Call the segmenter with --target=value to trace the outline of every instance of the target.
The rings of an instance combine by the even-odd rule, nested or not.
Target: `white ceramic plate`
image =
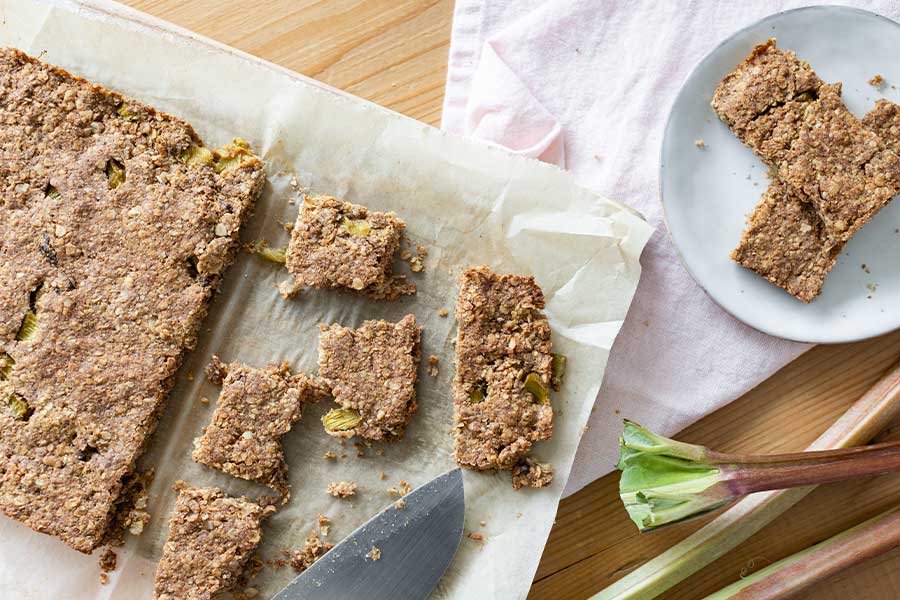
[[[900,199],[885,208],[850,241],[827,279],[821,295],[808,306],[729,259],[730,252],[739,242],[747,219],[768,184],[766,168],[750,149],[744,147],[715,114],[709,104],[717,84],[747,56],[753,47],[774,36],[780,48],[794,50],[826,82],[843,82],[843,98],[849,109],[861,118],[881,96],[900,104],[900,77],[900,25],[876,14],[852,8],[831,6],[803,8],[772,15],[735,34],[712,51],[690,74],[674,103],[665,132],[661,155],[661,194],[669,232],[689,272],[719,305],[742,321],[766,333],[798,341],[832,343],[864,339],[900,328]],[[881,93],[866,82],[876,74],[883,74],[887,84]],[[693,142],[703,139],[707,147],[699,150]]]

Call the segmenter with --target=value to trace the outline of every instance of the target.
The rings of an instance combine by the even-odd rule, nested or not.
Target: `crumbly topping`
[[[511,469],[529,453],[533,442],[551,438],[553,412],[548,393],[552,370],[550,328],[545,314],[543,293],[532,277],[494,274],[483,266],[463,272],[456,308],[458,322],[457,353],[457,369],[454,387],[455,457],[460,465],[480,470]]]
[[[222,388],[211,423],[205,429],[203,435],[194,441],[193,460],[234,476],[264,484],[279,492],[286,501],[289,492],[286,476],[287,470],[281,439],[300,417],[303,403],[319,400],[328,393],[326,384],[303,374],[291,375],[288,363],[257,368],[234,362],[226,367],[216,356],[207,371],[217,380],[221,380]]]
[[[416,385],[420,355],[420,342],[421,329],[416,323],[415,316],[410,314],[397,323],[382,321],[366,321],[359,329],[351,329],[336,324],[320,326],[319,349],[319,374],[330,383],[335,401],[340,407],[322,417],[328,434],[340,437],[359,436],[370,440],[395,439],[403,435],[406,426],[416,411]]]
[[[0,354],[13,362],[0,381],[0,396],[15,400],[16,412],[0,415],[0,511],[38,531],[56,536],[79,551],[88,552],[101,543],[125,480],[152,433],[185,351],[194,346],[198,328],[226,267],[231,263],[239,232],[265,179],[262,163],[237,142],[228,163],[207,150],[189,124],[31,58],[15,49],[0,49],[0,221]],[[185,157],[193,149],[206,151],[210,162],[189,162]]]
[[[313,529],[308,536],[303,549],[287,553],[291,565],[297,573],[301,573],[310,567],[318,559],[334,547],[333,544],[323,541],[319,537],[320,531]],[[321,534],[327,535],[327,530]]]
[[[271,506],[262,506],[245,498],[230,497],[220,490],[213,488],[195,488],[180,482],[175,485],[179,492],[169,523],[169,532],[156,573],[155,592],[157,600],[208,600],[220,592],[231,590],[239,581],[244,568],[261,539],[261,521],[276,510]]]
[[[875,74],[872,78],[868,80],[869,85],[873,86],[880,91],[884,89],[885,83],[885,78],[880,74]]]
[[[115,570],[117,565],[117,554],[110,548],[106,548],[100,556],[99,563],[100,570],[103,572],[110,572]]]
[[[393,213],[371,212],[368,208],[325,196],[305,196],[297,220],[291,231],[291,239],[288,247],[286,265],[298,284],[321,288],[340,288],[363,293],[374,299],[393,300],[401,296],[415,293],[415,285],[404,283],[402,276],[393,275],[392,264],[406,224]]]
[[[338,482],[333,482],[328,484],[327,491],[328,494],[334,497],[344,499],[354,496],[356,494],[357,484],[351,481],[340,481]]]

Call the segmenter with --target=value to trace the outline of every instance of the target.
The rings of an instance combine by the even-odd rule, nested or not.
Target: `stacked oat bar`
[[[775,179],[751,217],[744,238],[731,257],[807,303],[819,295],[824,281],[846,242],[900,191],[900,159],[893,143],[885,138],[893,113],[877,108],[869,124],[860,121],[842,104],[840,84],[826,84],[792,52],[777,49],[774,39],[753,49],[753,53],[719,84],[712,101],[713,108],[741,141],[752,149],[771,169]]]

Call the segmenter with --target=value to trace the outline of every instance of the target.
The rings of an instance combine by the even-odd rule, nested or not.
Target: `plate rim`
[[[664,191],[664,174],[666,167],[663,155],[669,138],[674,114],[687,85],[723,46],[750,29],[792,13],[829,11],[840,12],[844,11],[858,13],[884,21],[895,27],[900,28],[900,23],[881,14],[854,6],[836,5],[812,5],[783,10],[765,16],[735,31],[721,40],[698,61],[684,79],[669,109],[659,149],[658,194],[667,236],[674,248],[681,264],[691,278],[715,304],[733,318],[754,330],[773,337],[789,341],[808,344],[836,344],[857,342],[876,338],[900,330],[900,320],[884,330],[857,336],[836,337],[832,336],[819,337],[814,336],[810,339],[803,339],[784,334],[762,324],[751,323],[735,314],[729,307],[700,280],[688,264],[672,232],[669,222]]]

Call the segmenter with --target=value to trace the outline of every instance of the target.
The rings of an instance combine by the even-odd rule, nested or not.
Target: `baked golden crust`
[[[261,539],[261,522],[275,511],[274,507],[261,505],[245,498],[230,497],[217,488],[195,488],[178,481],[176,488],[179,492],[174,508],[169,519],[169,530],[162,557],[157,568],[155,580],[155,599],[160,600],[209,600],[219,593],[230,590],[239,580],[244,568]]]
[[[8,48],[0,50],[0,232],[0,353],[9,359],[0,382],[0,395],[13,410],[0,413],[0,510],[36,530],[59,537],[74,548],[88,553],[101,541],[123,483],[153,430],[185,350],[193,348],[198,328],[225,268],[232,260],[240,228],[264,182],[263,164],[240,144],[232,146],[234,161],[208,152],[208,161],[188,161],[190,153],[203,145],[189,124]]]
[[[341,408],[327,414],[322,418],[327,432],[337,437],[350,437],[354,435],[371,440],[391,440],[401,437],[417,408],[416,387],[420,357],[420,342],[421,330],[411,313],[396,323],[381,321],[365,321],[361,327],[352,329],[336,324],[320,325],[319,350],[319,375],[329,381],[335,401]]]
[[[456,307],[458,325],[457,348],[457,367],[454,385],[455,457],[459,465],[480,470],[497,469],[512,469],[524,461],[534,442],[552,437],[552,408],[548,396],[552,372],[551,331],[545,314],[543,293],[532,277],[494,274],[483,266],[462,273]],[[522,483],[539,482],[541,477],[523,477],[516,480]]]

